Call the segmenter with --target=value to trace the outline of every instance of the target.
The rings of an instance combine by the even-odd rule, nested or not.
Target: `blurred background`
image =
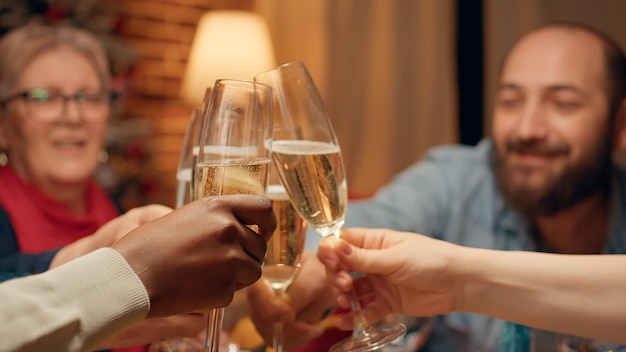
[[[255,71],[234,68],[239,77],[224,62],[257,71],[260,67],[300,60],[305,62],[324,99],[343,151],[350,194],[353,198],[368,197],[398,172],[419,159],[428,147],[453,143],[474,144],[489,132],[491,104],[499,64],[508,49],[520,35],[542,24],[556,20],[571,20],[591,25],[607,33],[626,48],[626,0],[309,0],[305,1],[283,0],[0,0],[0,33],[35,19],[51,22],[70,22],[94,31],[105,41],[113,64],[115,89],[125,94],[111,125],[108,147],[109,157],[97,176],[108,190],[118,195],[126,208],[153,202],[173,206],[175,197],[175,175],[184,132],[192,108],[199,105],[198,98],[215,78],[251,78]],[[236,44],[244,52],[232,53],[208,39],[193,39],[209,33],[209,15],[227,14],[241,10],[256,21],[252,34],[270,33],[262,48]],[[236,43],[237,32],[248,24],[236,22],[230,27],[222,23],[212,35],[225,42]],[[189,85],[193,77],[200,80],[200,87]]]

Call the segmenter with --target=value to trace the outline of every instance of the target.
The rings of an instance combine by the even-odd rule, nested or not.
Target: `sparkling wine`
[[[293,279],[300,266],[300,257],[303,250],[306,231],[306,223],[296,211],[290,201],[285,189],[282,185],[269,185],[267,194],[268,198],[272,200],[272,206],[277,222],[277,226],[272,236],[269,240],[263,268],[263,278],[273,290],[283,290],[287,288]]]
[[[176,202],[176,208],[179,208],[188,203],[192,200],[192,168],[186,168],[178,171],[176,177],[177,181]]]
[[[303,218],[322,235],[326,236],[336,233],[341,227],[345,220],[345,211],[347,203],[347,185],[339,146],[331,144],[313,141],[291,140],[274,141],[272,155],[278,166],[277,169],[285,186],[293,204]]]
[[[176,199],[176,208],[179,208],[193,200],[194,188],[193,178],[194,171],[192,166],[196,164],[199,153],[199,146],[192,146],[190,155],[183,154],[183,155],[179,169],[176,175],[177,184]]]
[[[198,198],[209,196],[213,196],[237,194],[252,194],[265,195],[270,159],[260,159],[233,160],[223,163],[215,164],[207,163],[198,165],[199,181]]]

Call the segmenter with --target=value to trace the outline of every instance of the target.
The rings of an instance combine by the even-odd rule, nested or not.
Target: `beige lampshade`
[[[257,74],[270,69],[276,65],[268,26],[263,16],[251,12],[230,10],[228,11],[211,11],[204,14],[199,23],[193,42],[182,83],[181,94],[184,101],[191,106],[200,106],[206,87],[212,87],[216,79],[243,79],[250,80]]]

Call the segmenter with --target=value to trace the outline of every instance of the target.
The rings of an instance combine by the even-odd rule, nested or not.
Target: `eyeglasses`
[[[63,114],[66,108],[67,101],[72,100],[77,104],[80,116],[86,122],[99,122],[105,120],[108,116],[110,105],[115,98],[115,94],[106,90],[83,90],[75,93],[69,96],[64,95],[59,89],[53,88],[32,88],[12,95],[0,102],[0,106],[4,107],[13,100],[19,99],[23,101],[26,109],[29,116],[43,122],[52,122]]]

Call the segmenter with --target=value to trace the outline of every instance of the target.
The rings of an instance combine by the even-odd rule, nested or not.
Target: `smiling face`
[[[602,43],[596,38],[583,30],[554,27],[543,29],[532,33],[520,41],[510,53],[501,73],[495,107],[492,133],[495,143],[495,169],[499,186],[504,196],[512,206],[527,215],[550,215],[575,204],[606,186],[611,154],[611,125],[607,78]]]
[[[98,164],[98,154],[103,149],[109,111],[105,109],[102,117],[96,121],[85,122],[81,117],[80,111],[75,101],[68,101],[62,114],[52,122],[42,122],[29,115],[29,110],[21,99],[14,99],[6,106],[0,129],[8,147],[9,162],[18,175],[24,180],[44,188],[56,185],[84,185],[94,173]],[[39,54],[22,71],[13,89],[12,94],[28,89],[40,87],[57,88],[66,96],[70,96],[81,90],[90,89],[103,89],[103,84],[91,62],[77,51],[66,45],[61,45]]]

